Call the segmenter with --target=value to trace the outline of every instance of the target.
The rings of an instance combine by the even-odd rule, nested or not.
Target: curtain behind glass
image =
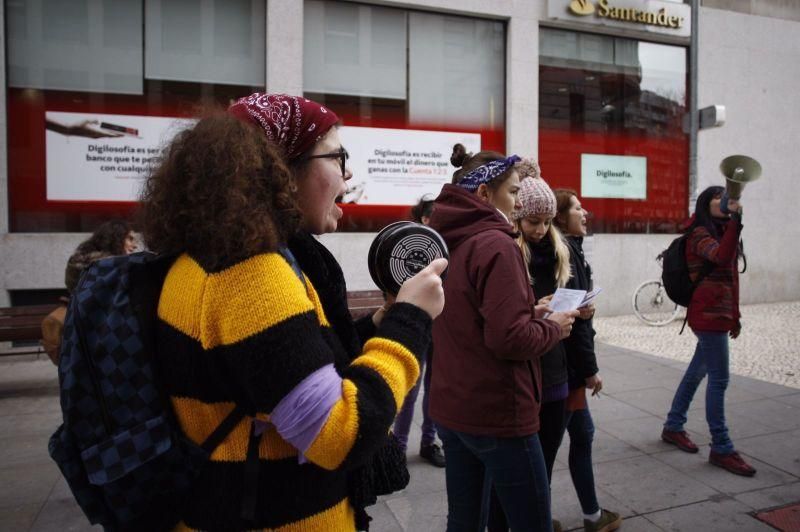
[[[502,128],[504,123],[505,52],[504,27],[500,22],[415,12],[411,12],[409,18],[409,122],[422,125],[457,125],[490,129]]]
[[[306,0],[304,7],[304,92],[396,99],[406,99],[406,12],[396,9],[314,0]]]
[[[151,79],[252,86],[265,86],[266,17],[264,0],[146,0],[145,78]]]
[[[142,0],[114,1],[110,0],[11,0],[6,3],[8,38],[8,83],[10,87],[130,94],[143,94],[142,66]]]

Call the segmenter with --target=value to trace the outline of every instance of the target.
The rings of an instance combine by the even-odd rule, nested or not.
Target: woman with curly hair
[[[84,269],[93,262],[105,257],[128,254],[133,253],[136,249],[136,241],[131,224],[124,220],[114,219],[101,224],[94,232],[90,238],[80,244],[68,261],[65,272],[65,283],[69,293],[73,292]]]
[[[191,491],[191,500],[181,511],[183,529],[232,530],[352,531],[369,523],[363,508],[375,500],[368,466],[385,443],[394,416],[419,374],[418,358],[426,352],[432,320],[445,304],[439,274],[447,261],[437,261],[404,284],[392,306],[355,325],[347,310],[343,274],[334,257],[312,236],[334,231],[343,213],[335,202],[351,176],[337,130],[338,117],[329,109],[300,97],[257,93],[233,103],[226,114],[207,117],[177,136],[166,150],[160,167],[149,177],[143,195],[143,231],[147,243],[155,252],[177,256],[164,281],[158,308],[157,346],[160,375],[182,431],[194,443],[200,443],[238,408],[246,414],[212,454]]]

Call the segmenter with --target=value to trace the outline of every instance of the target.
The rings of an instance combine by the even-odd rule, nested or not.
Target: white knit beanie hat
[[[521,209],[513,213],[512,217],[516,220],[530,216],[541,215],[556,216],[556,200],[554,194],[549,186],[541,177],[540,167],[533,158],[524,158],[515,165],[521,181],[518,197],[522,205]]]
[[[520,183],[520,189],[518,194],[518,198],[522,206],[519,210],[513,213],[513,218],[518,220],[530,216],[549,216],[554,217],[556,213],[556,199],[554,194],[548,184],[541,177],[525,177]]]

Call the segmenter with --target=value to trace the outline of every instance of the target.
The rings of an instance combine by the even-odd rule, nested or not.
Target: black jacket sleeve
[[[567,361],[570,377],[570,388],[575,389],[585,384],[585,379],[594,375],[598,372],[597,361],[594,346],[594,340],[595,332],[592,325],[592,319],[585,320],[580,318],[576,318],[570,336],[563,341],[567,355]],[[567,288],[586,290],[592,290],[591,270],[585,260],[579,244],[573,241],[567,240],[570,250],[570,257],[572,276],[567,284]]]

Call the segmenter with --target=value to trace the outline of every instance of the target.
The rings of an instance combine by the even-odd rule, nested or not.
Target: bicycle
[[[680,311],[680,306],[669,298],[660,279],[645,281],[638,286],[633,293],[632,302],[633,309],[637,318],[644,323],[653,326],[663,326],[668,324],[676,319]]]

